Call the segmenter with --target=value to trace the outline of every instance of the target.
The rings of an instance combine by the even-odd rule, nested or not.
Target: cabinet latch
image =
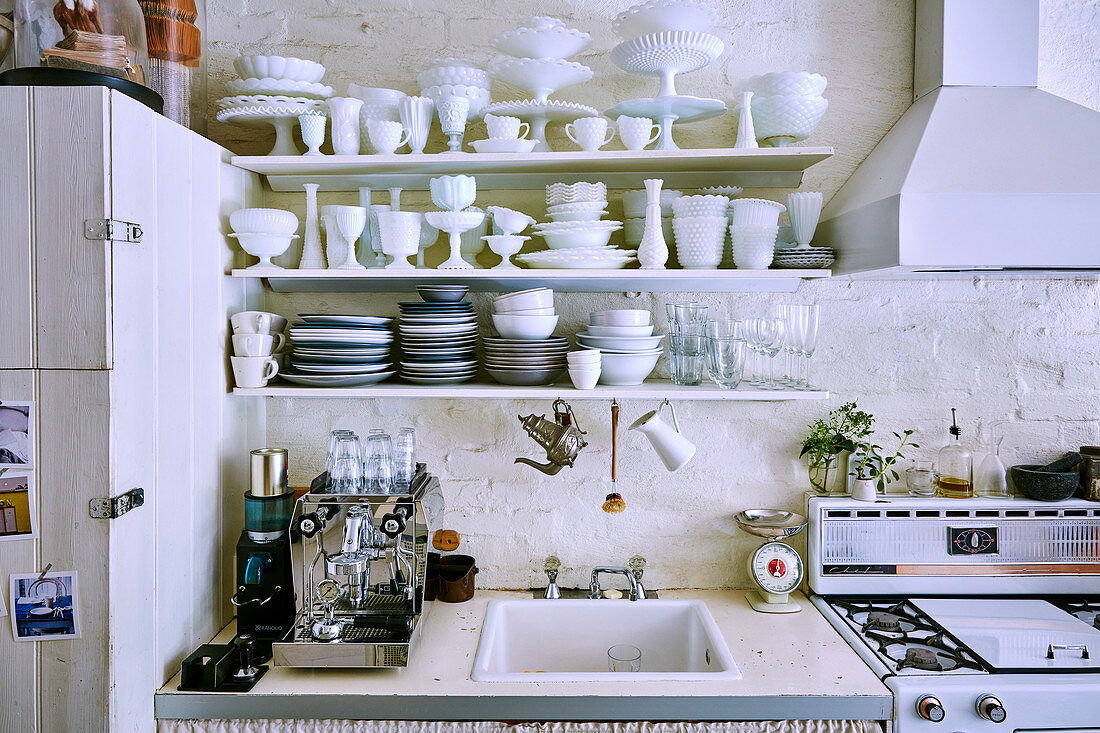
[[[89,514],[91,518],[115,519],[144,504],[144,490],[140,488],[134,488],[114,498],[94,498],[89,501]]]
[[[141,224],[110,219],[88,219],[84,221],[85,238],[89,240],[106,240],[119,242],[140,243],[143,235]]]

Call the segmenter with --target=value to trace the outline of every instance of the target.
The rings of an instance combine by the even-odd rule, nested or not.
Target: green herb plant
[[[869,438],[860,443],[856,452],[857,458],[853,467],[857,478],[863,480],[875,480],[885,484],[899,479],[899,474],[894,467],[899,461],[904,459],[903,451],[907,448],[920,448],[918,444],[910,441],[910,437],[915,431],[909,428],[902,433],[892,432],[899,443],[897,449],[893,454],[889,455],[883,452],[883,447],[872,442]]]
[[[874,417],[869,413],[860,410],[855,402],[849,402],[836,409],[829,412],[826,418],[818,418],[809,425],[809,432],[803,443],[800,456],[808,456],[809,463],[816,464],[826,462],[843,451],[854,452],[858,445],[866,441],[873,434]]]

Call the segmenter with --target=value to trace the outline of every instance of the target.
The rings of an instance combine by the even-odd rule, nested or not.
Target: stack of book
[[[99,33],[73,30],[60,42],[42,52],[42,64],[47,67],[73,69],[103,74],[125,79],[139,83],[144,83],[144,75],[141,66],[131,62],[133,54],[124,37]]]

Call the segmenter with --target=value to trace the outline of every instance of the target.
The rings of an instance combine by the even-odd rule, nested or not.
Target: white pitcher
[[[647,436],[661,460],[670,472],[677,471],[689,462],[696,452],[696,446],[684,437],[681,433],[674,407],[669,400],[665,399],[658,408],[645,414],[631,425],[630,430],[637,430]],[[669,425],[660,418],[660,411],[666,405],[670,408],[673,425]]]

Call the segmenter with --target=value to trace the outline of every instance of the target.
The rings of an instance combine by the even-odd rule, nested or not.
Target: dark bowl
[[[1060,501],[1071,497],[1077,489],[1079,482],[1079,471],[1055,472],[1038,471],[1039,465],[1018,465],[1010,467],[1008,472],[1009,480],[1016,490],[1028,498],[1041,501]]]

